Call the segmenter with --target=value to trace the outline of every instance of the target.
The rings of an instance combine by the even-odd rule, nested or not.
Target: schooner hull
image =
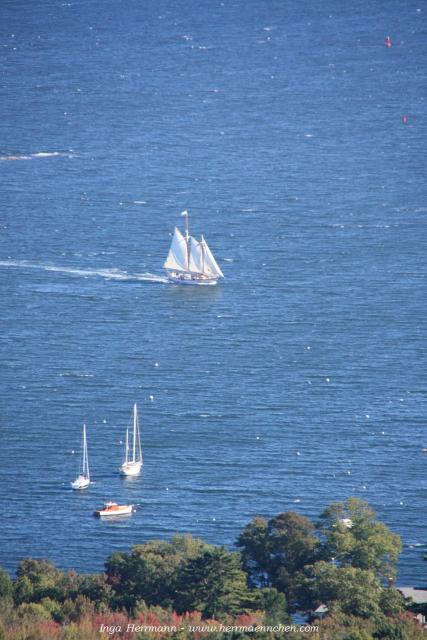
[[[198,278],[184,277],[174,276],[168,272],[168,279],[170,283],[192,286],[209,286],[216,285],[218,281],[218,278]]]

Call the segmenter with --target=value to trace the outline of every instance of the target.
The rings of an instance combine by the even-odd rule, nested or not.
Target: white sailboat
[[[184,211],[181,215],[185,217],[186,224],[185,237],[176,226],[167,258],[163,266],[167,272],[169,281],[177,284],[194,285],[213,285],[217,284],[219,278],[223,278],[224,276],[203,236],[198,240],[189,234],[189,219],[188,212]]]
[[[87,440],[86,431],[86,427],[87,426],[83,425],[83,447],[82,464],[81,471],[76,479],[71,483],[71,487],[76,490],[85,489],[90,485],[90,477],[88,457]]]
[[[133,431],[132,450],[132,454],[130,457],[129,442],[129,428],[126,431],[125,459],[120,468],[121,474],[127,476],[134,476],[139,474],[143,463],[142,460],[142,454],[140,437],[139,422],[137,409],[137,405],[135,402],[133,409]]]

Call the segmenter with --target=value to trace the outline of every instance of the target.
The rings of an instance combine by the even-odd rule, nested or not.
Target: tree
[[[13,583],[8,573],[4,569],[0,568],[0,600],[11,597],[13,592]]]
[[[271,586],[271,568],[269,542],[268,527],[267,521],[263,517],[257,516],[245,527],[239,536],[236,543],[237,547],[241,548],[242,564],[243,568],[248,573],[249,584],[253,587],[259,586],[264,587]]]
[[[296,586],[300,580],[300,575],[306,565],[311,564],[315,561],[318,544],[318,540],[314,534],[315,528],[310,520],[294,512],[284,512],[266,522],[263,518],[258,517],[253,519],[245,528],[237,541],[237,546],[242,549],[243,566],[248,573],[250,584],[254,586],[271,586],[286,594],[286,598],[292,609],[297,607],[301,596]]]
[[[287,606],[285,594],[279,592],[274,588],[268,588],[258,589],[255,591],[256,597],[256,609],[265,612],[264,621],[265,625],[272,625],[285,624],[289,623],[291,619],[287,611]]]
[[[391,581],[395,578],[397,560],[402,547],[400,537],[396,534],[390,532],[387,526],[376,519],[376,514],[367,503],[357,498],[352,497],[345,502],[334,502],[321,515],[318,525],[318,529],[322,537],[322,544],[320,549],[323,559],[328,560],[334,559],[340,566],[349,566],[372,571],[381,578]]]
[[[227,614],[234,615],[247,612],[254,608],[255,602],[254,596],[247,587],[247,576],[241,568],[240,554],[228,551],[224,548],[212,548],[191,560],[181,569],[177,587],[178,595],[176,602],[176,609],[178,613],[196,610],[200,611],[204,617],[213,618]]]
[[[379,618],[381,614],[380,602],[383,588],[373,572],[353,567],[338,567],[320,560],[309,569],[310,576],[307,581],[307,586],[312,595],[313,605],[325,604],[331,612],[341,612],[347,616],[355,616],[363,618]]]
[[[289,594],[292,590],[293,577],[307,565],[315,561],[318,542],[317,538],[313,535],[315,528],[310,520],[294,512],[281,513],[269,521],[268,530],[270,548],[272,583],[279,590]]]
[[[130,554],[118,552],[114,553],[107,559],[106,566],[107,581],[113,590],[112,604],[116,607],[125,607],[129,612],[133,609],[138,601],[142,599],[149,605],[172,606],[176,597],[178,573],[182,566],[205,550],[215,548],[191,536],[174,536],[170,542],[162,541],[154,541],[141,545],[134,546]]]

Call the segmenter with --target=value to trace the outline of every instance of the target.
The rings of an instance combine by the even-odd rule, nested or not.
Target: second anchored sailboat
[[[129,428],[126,431],[125,459],[120,468],[120,474],[127,476],[134,476],[139,474],[143,463],[142,460],[142,454],[140,436],[138,413],[136,402],[133,408],[133,425],[132,448],[132,453],[130,456],[129,437]]]
[[[167,272],[169,281],[177,284],[196,285],[213,285],[217,284],[219,278],[223,278],[224,276],[205,240],[202,235],[200,241],[189,235],[188,211],[184,211],[181,215],[185,216],[186,222],[185,237],[176,226],[169,253],[166,260],[164,266]]]
[[[83,427],[83,437],[82,456],[82,460],[80,472],[77,478],[71,484],[72,489],[78,490],[87,488],[90,484],[90,477],[88,457],[87,443],[86,428],[86,424]]]

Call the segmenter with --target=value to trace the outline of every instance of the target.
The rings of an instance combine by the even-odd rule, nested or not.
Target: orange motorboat
[[[131,515],[134,509],[133,505],[118,505],[117,503],[109,501],[104,504],[103,508],[95,511],[94,515],[98,517],[110,516]]]

